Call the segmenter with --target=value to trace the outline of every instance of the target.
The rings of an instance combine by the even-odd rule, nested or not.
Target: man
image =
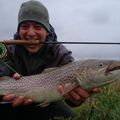
[[[40,44],[38,45],[28,45],[22,46],[18,45],[8,46],[8,53],[9,53],[7,58],[6,61],[17,73],[14,72],[5,66],[1,69],[3,75],[7,75],[11,76],[16,79],[19,79],[21,74],[23,76],[36,74],[44,71],[44,69],[51,67],[61,66],[70,62],[74,61],[74,59],[71,55],[71,52],[66,49],[63,45],[57,44]],[[73,106],[72,107],[81,105],[89,96],[90,94],[86,91],[78,87],[71,91],[65,95],[64,96],[66,100],[65,102],[61,101],[56,102],[51,104],[44,108],[38,107],[36,102],[35,104],[32,98],[26,99],[22,96],[16,97],[14,93],[13,94],[5,95],[3,98],[4,101],[12,101],[12,106],[11,104],[7,104],[1,105],[0,110],[1,114],[4,109],[5,114],[2,115],[7,119],[7,117],[10,119],[41,119],[46,120],[53,119],[56,117],[60,117],[71,118],[75,116],[75,115],[72,111],[69,106]],[[15,41],[17,39],[29,40],[27,41],[34,40],[39,40],[43,42],[46,41],[57,41],[57,37],[55,33],[54,28],[50,25],[49,20],[49,16],[48,12],[46,8],[43,4],[38,1],[31,1],[33,0],[25,2],[21,5],[20,10],[18,16],[18,25],[17,32],[14,37]],[[64,90],[64,85],[60,85],[62,86],[58,86],[58,90],[62,93]],[[97,89],[92,90],[96,92]]]

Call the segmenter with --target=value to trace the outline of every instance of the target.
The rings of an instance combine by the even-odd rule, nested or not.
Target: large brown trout
[[[78,86],[79,86],[84,89],[89,90],[90,90],[95,87],[101,87],[108,84],[118,80],[120,80],[120,61],[114,60],[104,60],[91,59],[87,60],[81,60],[77,61],[64,65],[60,67],[46,69],[43,73],[35,75],[21,77],[20,80],[14,80],[13,78],[5,76],[0,78],[0,95],[6,95],[4,94],[14,93],[18,96],[21,95],[27,98],[29,98],[29,97],[33,99],[33,101],[40,103],[48,103],[56,101],[61,99],[63,94],[60,94],[58,90],[58,86],[60,85],[64,85],[64,83],[66,87],[65,88],[64,94],[68,92],[74,88]]]

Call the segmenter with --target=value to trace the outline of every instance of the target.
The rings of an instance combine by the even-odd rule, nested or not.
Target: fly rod
[[[40,40],[28,40],[30,41],[26,40],[0,40],[0,43],[6,45],[33,45],[40,44],[39,41]]]
[[[63,42],[55,41],[51,42],[53,41],[48,41],[42,42],[38,40],[0,40],[0,43],[7,45],[31,45],[44,44],[101,44],[105,45],[103,44],[110,45],[120,45],[120,42],[87,42],[89,41],[83,42],[76,42],[78,41],[74,42]]]

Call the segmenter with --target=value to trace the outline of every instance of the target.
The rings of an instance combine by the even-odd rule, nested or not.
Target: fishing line
[[[19,73],[14,69],[8,64],[4,61],[8,54],[8,52],[6,46],[4,44],[0,43],[0,62],[1,62],[6,66],[12,71],[16,73]],[[22,77],[21,73],[20,76]]]
[[[5,64],[8,68],[14,72],[15,72],[19,73],[14,69],[13,69],[10,65],[5,62],[6,61],[1,60],[1,62]]]
[[[18,72],[16,71],[8,64],[4,61],[8,54],[8,52],[6,46],[4,44],[0,43],[0,61],[4,64],[11,70],[14,72]]]
[[[0,61],[3,63],[12,71],[19,74],[20,76],[20,78],[21,76],[23,80],[24,79],[25,81],[25,79],[24,77],[23,79],[23,75],[19,73],[8,64],[3,60]]]

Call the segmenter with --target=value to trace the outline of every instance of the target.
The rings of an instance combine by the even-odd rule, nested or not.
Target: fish
[[[0,77],[0,95],[4,95],[8,94],[13,93],[17,96],[23,96],[26,98],[32,98],[34,102],[38,103],[42,106],[46,105],[53,102],[64,99],[63,95],[69,92],[73,89],[77,87],[79,87],[86,90],[91,90],[96,87],[102,87],[118,80],[120,80],[120,61],[118,60],[91,59],[87,59],[85,60],[79,60],[63,65],[59,67],[49,68],[45,69],[42,73],[28,76],[22,76],[19,80],[15,80],[11,77],[7,76],[4,76]],[[64,91],[63,93],[60,93],[58,89],[59,85],[63,85],[65,86]]]

